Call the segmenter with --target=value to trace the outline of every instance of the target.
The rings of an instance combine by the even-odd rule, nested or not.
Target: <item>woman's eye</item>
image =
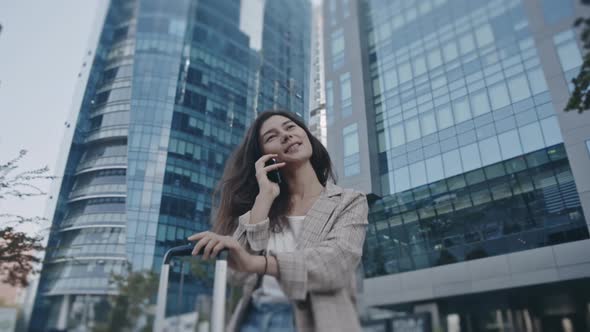
[[[295,128],[295,125],[290,125],[286,128],[289,129]]]
[[[274,134],[273,136],[269,136],[266,141],[267,142],[268,142],[275,138]]]

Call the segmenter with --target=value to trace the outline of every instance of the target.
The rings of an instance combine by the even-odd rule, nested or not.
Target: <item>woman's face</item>
[[[286,162],[287,168],[290,163],[295,164],[307,161],[311,158],[312,152],[311,143],[304,129],[299,126],[288,118],[280,115],[274,115],[267,119],[261,126],[259,134],[259,139],[260,145],[264,154],[277,154],[280,162]]]

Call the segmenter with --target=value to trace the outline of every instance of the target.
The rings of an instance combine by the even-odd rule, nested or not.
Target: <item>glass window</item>
[[[531,95],[527,82],[527,80],[524,75],[525,74],[521,74],[508,80],[508,86],[511,96],[512,102],[517,102],[525,99],[530,97]]]
[[[460,123],[467,120],[471,118],[471,113],[469,107],[469,101],[467,97],[454,101],[453,106],[453,110],[454,118],[456,123]]]
[[[486,89],[482,89],[472,94],[470,98],[471,102],[471,108],[473,112],[473,116],[476,117],[483,114],[490,112],[490,108]]]
[[[340,27],[340,29],[334,30],[331,35],[331,49],[332,55],[333,57],[340,53],[344,51],[344,42],[343,31]]]
[[[424,57],[422,56],[418,57],[416,57],[413,61],[414,75],[417,76],[418,76],[426,72],[426,61]]]
[[[452,114],[450,106],[446,105],[438,109],[437,113],[437,117],[439,130],[441,130],[449,127],[453,125],[454,123]]]
[[[498,142],[497,137],[494,136],[479,142],[479,150],[484,152],[481,155],[483,165],[489,165],[498,162],[502,160],[500,149]]]
[[[479,48],[481,48],[489,44],[494,42],[494,38],[492,29],[490,25],[489,24],[485,24],[476,29],[475,31],[475,35],[477,43]]]
[[[443,158],[440,155],[433,157],[426,160],[425,163],[427,172],[427,176],[429,183],[433,182],[438,181],[444,178],[442,159]]]
[[[405,144],[405,132],[403,124],[400,123],[400,124],[390,127],[389,132],[390,133],[391,143],[392,147],[396,147]]]
[[[522,149],[519,137],[516,129],[503,133],[498,136],[503,159],[507,159],[515,157],[522,154]]]
[[[333,108],[334,103],[333,92],[333,85],[332,81],[327,81],[326,84],[326,116],[328,124],[332,124],[334,119],[334,106]]]
[[[351,86],[351,80],[350,73],[346,72],[340,76],[341,94],[341,108],[342,116],[345,117],[352,115],[352,109]]]
[[[574,13],[573,0],[542,0],[543,12],[544,17],[545,21],[549,24],[554,24],[565,18],[572,16]]]
[[[378,150],[380,153],[386,151],[388,148],[387,143],[386,132],[382,131],[378,131],[377,135],[378,139]]]
[[[427,58],[429,67],[431,70],[441,65],[442,63],[442,59],[440,51],[437,47],[429,52]]]
[[[347,157],[357,153],[359,153],[358,135],[357,128],[357,124],[355,123],[343,128],[344,146],[344,156]]]
[[[412,188],[413,187],[417,187],[423,185],[427,183],[426,174],[425,164],[424,161],[420,161],[409,166],[409,170],[411,181]]]
[[[556,116],[552,116],[547,118],[540,121],[543,134],[545,141],[546,146],[551,146],[563,142],[563,140]]]
[[[397,86],[398,85],[397,74],[394,68],[389,70],[385,71],[384,76],[384,86],[386,91],[391,89]]]
[[[542,135],[540,126],[538,122],[534,122],[530,124],[519,128],[520,137],[522,142],[523,149],[525,153],[531,152],[540,149],[544,147],[543,137]]]
[[[473,34],[469,33],[464,36],[460,38],[459,43],[462,56],[463,55],[467,54],[475,49],[475,44],[473,38]]]
[[[399,79],[400,83],[404,83],[412,79],[412,73],[410,65],[407,61],[406,63],[400,64],[398,67]]]
[[[558,46],[557,47],[557,52],[564,72],[578,67],[582,65],[582,58],[579,49],[575,40],[571,40],[567,42]]]
[[[450,62],[458,57],[458,52],[456,44],[454,41],[449,41],[443,48],[443,54],[446,62]]]
[[[421,123],[422,135],[425,136],[432,133],[436,131],[436,122],[434,112],[429,112],[422,115],[420,121]]]
[[[590,140],[586,140],[586,144],[589,155],[590,157]]]
[[[501,82],[489,87],[489,92],[492,109],[496,110],[506,106],[510,104],[510,100],[506,86],[504,82]]]
[[[406,190],[410,188],[410,183],[409,170],[407,166],[401,168],[394,171],[394,181],[396,192],[400,192]]]
[[[533,96],[539,93],[544,92],[548,89],[544,74],[541,68],[540,67],[527,72],[528,79],[531,87],[532,92]]]
[[[405,121],[406,134],[408,142],[412,141],[421,137],[419,124],[418,117],[413,118]]]
[[[377,27],[377,36],[379,40],[384,41],[389,38],[391,37],[391,30],[390,25],[388,21],[382,21]]]
[[[482,166],[478,148],[477,143],[474,143],[460,148],[460,152],[463,166],[463,171],[466,172],[475,169],[479,168]]]
[[[454,150],[444,153],[442,156],[444,167],[445,176],[448,177],[456,175],[462,173],[461,161],[460,156],[459,149]]]

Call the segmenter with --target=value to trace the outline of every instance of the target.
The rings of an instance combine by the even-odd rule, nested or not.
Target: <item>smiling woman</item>
[[[194,252],[203,251],[203,258],[215,257],[223,248],[229,249],[230,279],[243,285],[243,296],[236,308],[228,327],[228,331],[309,331],[360,331],[356,302],[355,271],[361,256],[366,229],[368,208],[365,195],[353,190],[341,188],[332,183],[334,179],[330,157],[321,142],[311,134],[303,122],[292,113],[281,111],[268,111],[260,114],[251,126],[242,142],[226,165],[225,172],[216,192],[219,197],[213,231],[195,234],[188,239],[197,242]],[[270,171],[280,171],[282,180],[279,184],[267,178]],[[273,157],[278,163],[265,165]]]

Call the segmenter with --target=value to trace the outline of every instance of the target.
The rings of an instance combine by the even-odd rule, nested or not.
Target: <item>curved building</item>
[[[170,247],[183,243],[188,235],[210,228],[211,193],[221,175],[226,158],[241,139],[248,124],[258,112],[268,108],[286,108],[303,116],[306,105],[308,73],[309,5],[306,1],[273,1],[261,6],[262,11],[250,11],[239,0],[203,0],[197,1],[130,0],[111,2],[104,22],[80,108],[60,190],[29,330],[91,328],[95,321],[106,321],[110,307],[107,297],[117,292],[110,280],[112,274],[124,274],[127,270],[159,272],[163,254]],[[196,295],[211,292],[202,282],[186,280],[181,302],[177,300],[178,283],[171,284],[168,308],[169,314],[193,311]],[[249,35],[240,29],[241,20],[263,20],[260,36]],[[251,48],[251,38],[262,39],[262,49]],[[269,79],[276,90],[265,88]],[[282,13],[282,4],[293,9]],[[271,21],[286,13],[290,17]]]

